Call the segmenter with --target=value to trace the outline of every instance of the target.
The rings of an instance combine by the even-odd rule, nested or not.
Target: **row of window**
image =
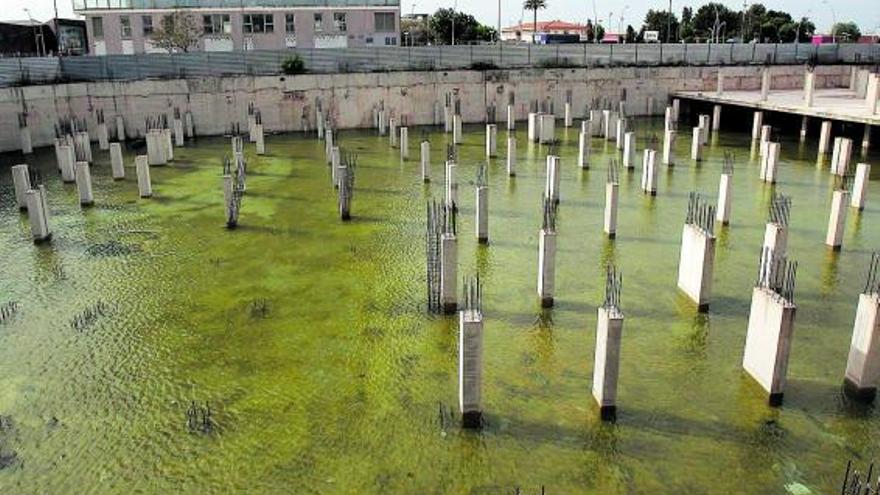
[[[243,14],[242,29],[244,33],[273,33],[275,29],[273,14]],[[205,34],[231,34],[232,30],[230,15],[226,14],[202,15],[202,26]],[[374,31],[379,32],[396,32],[395,13],[374,13]],[[347,13],[333,13],[333,27],[336,32],[347,32]],[[122,38],[126,39],[132,36],[131,18],[127,16],[120,16],[120,33]],[[96,38],[104,38],[103,17],[92,17],[92,35]],[[154,32],[153,16],[142,16],[143,36],[151,36]],[[314,32],[324,32],[324,13],[313,13],[313,20]],[[295,14],[285,14],[285,33],[295,33]]]

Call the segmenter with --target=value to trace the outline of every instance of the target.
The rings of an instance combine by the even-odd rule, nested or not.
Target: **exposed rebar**
[[[880,280],[878,280],[878,267],[880,267],[880,253],[874,252],[872,255],[869,267],[865,286],[863,292],[865,294],[876,294],[880,293]]]
[[[787,227],[789,223],[791,204],[791,198],[778,193],[774,193],[769,209],[768,216],[768,223],[776,224],[782,227]]]
[[[715,207],[709,204],[697,192],[690,192],[686,217],[686,224],[696,226],[708,235],[714,235],[715,211]]]
[[[464,311],[473,312],[481,316],[482,314],[482,287],[479,275],[474,275],[476,276],[465,277],[463,283],[463,305]]]
[[[755,286],[764,288],[777,294],[790,304],[794,304],[794,299],[796,279],[798,263],[795,261],[788,261],[785,256],[780,256],[768,247],[762,247],[760,258],[758,278]]]
[[[725,175],[732,176],[734,169],[734,156],[732,152],[725,152],[723,161],[722,170],[722,174]]]
[[[617,158],[612,158],[609,163],[607,171],[607,184],[619,184],[619,164]]]
[[[607,310],[612,310],[616,312],[620,310],[620,301],[622,285],[622,275],[613,264],[608,264],[606,271],[605,296],[602,308],[603,307]]]

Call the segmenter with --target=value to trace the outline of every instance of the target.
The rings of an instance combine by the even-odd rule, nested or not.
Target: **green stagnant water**
[[[850,211],[842,254],[833,254],[823,245],[833,181],[825,165],[817,164],[815,142],[784,141],[778,190],[793,197],[789,254],[800,263],[796,299],[799,306],[784,406],[770,409],[764,393],[740,370],[749,306],[772,186],[761,184],[745,133],[716,135],[700,167],[688,160],[690,137],[678,139],[679,166],[661,171],[657,198],[639,192],[639,173],[622,174],[618,239],[610,242],[602,234],[606,165],[614,150],[603,141],[593,140],[593,169],[576,169],[577,131],[561,129],[563,169],[559,226],[556,308],[541,311],[535,292],[545,148],[528,144],[520,133],[518,174],[513,180],[504,174],[504,130],[498,134],[502,157],[490,163],[490,245],[478,246],[473,233],[473,180],[484,153],[482,128],[472,127],[460,149],[461,209],[459,224],[460,275],[479,272],[484,282],[484,430],[464,432],[457,423],[457,318],[426,313],[424,234],[426,200],[443,196],[441,158],[448,137],[430,128],[434,156],[431,185],[421,184],[418,167],[418,129],[411,130],[413,158],[402,164],[387,140],[367,131],[342,131],[341,144],[360,155],[352,222],[339,222],[322,143],[302,135],[270,136],[267,156],[256,157],[248,145],[250,174],[239,230],[225,230],[219,160],[229,149],[228,139],[202,139],[177,152],[173,166],[152,169],[155,198],[138,200],[132,153],[126,152],[127,180],[111,181],[108,154],[99,152],[93,170],[96,207],[80,209],[74,186],[60,184],[50,149],[29,158],[47,178],[54,241],[37,247],[30,240],[26,217],[14,207],[9,165],[21,159],[5,155],[0,182],[0,302],[18,301],[19,312],[0,326],[0,453],[8,464],[0,472],[1,493],[452,493],[537,493],[543,484],[549,493],[833,493],[849,457],[866,463],[880,454],[880,419],[874,408],[851,403],[840,394],[856,304],[872,249],[880,248],[880,206],[873,200],[861,215]],[[737,153],[732,225],[719,230],[711,312],[702,316],[676,289],[679,244],[688,192],[695,190],[715,198],[724,150]],[[605,265],[613,261],[623,271],[624,330],[617,423],[601,423],[590,392],[597,306],[602,300]],[[210,402],[218,430],[208,435],[188,432],[185,415],[191,401]],[[70,320],[101,301],[106,313],[81,331],[71,327]],[[660,121],[639,120],[640,149],[647,129],[659,130]]]

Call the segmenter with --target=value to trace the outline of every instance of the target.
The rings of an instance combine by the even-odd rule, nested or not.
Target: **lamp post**
[[[828,6],[832,14],[832,25],[831,29],[832,43],[836,43],[836,36],[835,32],[836,24],[836,13],[832,5],[826,0],[822,0],[822,4]]]
[[[455,47],[455,21],[457,5],[457,0],[454,3],[452,11],[451,22],[452,25],[451,30],[451,45]]]

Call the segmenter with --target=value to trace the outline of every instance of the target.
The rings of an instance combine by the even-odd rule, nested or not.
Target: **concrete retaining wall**
[[[662,114],[669,93],[678,90],[715,90],[718,67],[658,67],[652,68],[567,69],[543,69],[480,71],[366,73],[287,76],[243,76],[196,79],[79,83],[0,89],[0,151],[18,150],[20,146],[16,113],[27,111],[34,146],[49,146],[54,138],[54,125],[58,116],[86,117],[90,132],[96,127],[95,110],[102,109],[111,128],[116,115],[123,115],[128,136],[144,136],[144,117],[171,113],[175,106],[193,113],[197,135],[217,135],[227,131],[231,122],[245,124],[248,103],[255,103],[262,113],[264,126],[267,132],[302,130],[304,113],[313,127],[315,102],[319,98],[338,128],[372,127],[372,109],[382,100],[392,116],[403,117],[409,126],[441,123],[444,94],[456,91],[462,100],[462,115],[465,123],[484,122],[486,106],[495,103],[497,121],[505,120],[509,92],[515,92],[518,120],[526,119],[529,101],[551,97],[557,116],[562,117],[566,91],[573,90],[573,117],[582,118],[588,105],[595,101],[615,105],[625,90],[629,115]],[[761,67],[725,67],[725,90],[760,89]],[[789,89],[803,87],[804,66],[773,66],[773,89]],[[851,69],[847,66],[819,66],[817,70],[817,88],[849,86]],[[649,97],[654,99],[654,108],[648,108]]]

